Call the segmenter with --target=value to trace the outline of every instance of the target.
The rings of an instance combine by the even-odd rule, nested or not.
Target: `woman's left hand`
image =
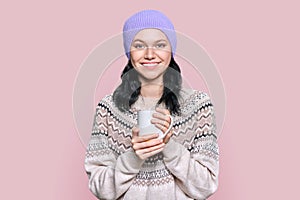
[[[171,123],[170,113],[169,110],[162,108],[157,107],[155,110],[156,110],[156,113],[153,114],[153,119],[152,117],[151,123],[153,124],[163,132],[165,133],[168,129]],[[166,144],[169,140],[173,133],[172,129],[171,129],[168,134],[164,137],[163,142]]]

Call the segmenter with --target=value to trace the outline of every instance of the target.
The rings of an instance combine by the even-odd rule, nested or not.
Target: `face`
[[[138,73],[139,79],[142,83],[150,83],[150,82],[159,84],[163,83],[163,75],[169,65],[171,58],[171,46],[165,34],[161,31],[157,29],[144,29],[137,33],[132,42],[130,50],[130,56],[131,62]]]

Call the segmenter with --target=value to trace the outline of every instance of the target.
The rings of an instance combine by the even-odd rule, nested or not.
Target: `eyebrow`
[[[138,42],[147,43],[145,41],[138,39],[137,39],[132,42]],[[156,43],[157,43],[162,41],[167,42],[165,39],[161,39],[153,42]]]

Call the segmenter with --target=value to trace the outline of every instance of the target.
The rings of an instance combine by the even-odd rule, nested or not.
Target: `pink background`
[[[87,178],[83,166],[85,150],[78,136],[72,114],[72,94],[75,78],[81,64],[91,50],[97,45],[108,38],[120,32],[124,21],[128,16],[141,9],[148,8],[159,9],[172,19],[177,30],[193,38],[205,48],[216,64],[224,81],[227,97],[227,114],[224,128],[219,140],[220,150],[220,183],[218,191],[211,199],[251,200],[256,199],[296,199],[300,196],[297,192],[300,175],[298,171],[300,167],[299,156],[299,108],[300,96],[296,89],[299,84],[299,48],[300,44],[299,17],[299,7],[296,0],[278,1],[265,0],[239,1],[175,1],[169,2],[157,1],[49,1],[45,2],[29,0],[6,3],[0,2],[0,13],[1,97],[1,167],[0,174],[1,188],[0,199],[16,199],[71,200],[95,199],[87,188]]]

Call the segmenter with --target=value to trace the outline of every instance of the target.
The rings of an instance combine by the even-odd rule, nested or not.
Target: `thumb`
[[[168,143],[170,139],[173,134],[173,133],[172,129],[166,136],[164,139],[164,143],[167,144]]]
[[[139,133],[139,129],[137,127],[133,127],[132,130],[132,138],[137,137]]]

